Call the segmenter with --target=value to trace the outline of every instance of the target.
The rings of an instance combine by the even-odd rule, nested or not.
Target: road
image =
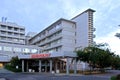
[[[5,78],[7,80],[109,80],[109,77],[105,77],[101,76],[103,77],[99,76],[95,76],[91,75],[93,76],[89,75],[60,75],[46,74],[42,74],[36,73],[38,74],[33,73],[29,74],[31,73],[1,73],[0,76],[1,78]]]
[[[77,75],[72,74],[68,75],[64,74],[56,74],[42,73],[6,73],[8,72],[4,73],[0,73],[0,80],[110,80],[110,77],[114,75],[120,74],[120,71],[110,71],[109,73],[96,75],[85,75],[75,74]]]

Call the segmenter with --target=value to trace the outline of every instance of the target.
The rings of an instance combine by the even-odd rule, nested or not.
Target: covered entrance
[[[76,54],[74,53],[68,53],[70,54],[64,53],[58,53],[60,54],[56,53],[44,53],[46,54],[40,53],[42,54],[38,54],[24,55],[20,55],[19,58],[20,59],[22,60],[22,72],[45,72],[56,73],[60,73],[62,71],[66,71],[66,74],[69,74],[70,62],[70,58],[74,58],[74,72],[76,75],[76,68],[77,70],[76,61]]]

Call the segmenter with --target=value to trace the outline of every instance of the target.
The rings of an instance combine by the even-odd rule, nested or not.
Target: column
[[[77,72],[77,67],[76,58],[74,58],[74,74],[78,73]]]
[[[66,63],[66,73],[68,76],[69,72],[69,58],[67,56],[66,60],[67,58]]]
[[[39,60],[39,72],[41,72],[41,60]]]
[[[26,64],[26,69],[27,71],[25,72],[29,72],[28,69],[28,59],[26,63],[27,65]]]
[[[52,73],[52,59],[50,59],[50,73]]]
[[[24,72],[24,60],[22,60],[22,72]]]
[[[57,60],[55,63],[55,70],[56,74],[57,72],[58,66],[57,68],[58,64],[57,66]]]
[[[47,72],[47,61],[45,61],[45,72]]]
[[[62,71],[62,59],[60,62],[60,71]]]

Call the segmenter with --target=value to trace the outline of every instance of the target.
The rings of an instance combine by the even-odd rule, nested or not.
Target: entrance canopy
[[[76,53],[72,52],[55,52],[51,53],[44,53],[34,54],[20,55],[17,57],[20,59],[34,59],[47,58],[68,58],[66,57],[72,58],[77,57]]]

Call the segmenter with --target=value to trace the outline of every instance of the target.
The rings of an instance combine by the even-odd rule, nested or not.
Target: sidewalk
[[[0,78],[0,80],[7,80],[4,78]]]
[[[3,68],[0,68],[0,73],[15,73],[13,72],[12,72]],[[0,78],[0,80],[1,80],[1,79]]]

